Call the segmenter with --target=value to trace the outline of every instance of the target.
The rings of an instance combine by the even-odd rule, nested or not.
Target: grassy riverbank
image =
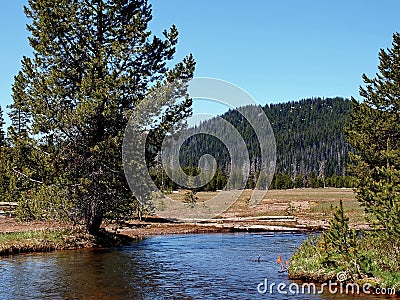
[[[128,243],[134,239],[124,236],[118,235],[104,231],[102,231],[98,236],[88,235],[83,229],[75,228],[73,229],[57,229],[33,230],[18,232],[0,233],[0,255],[7,255],[34,252],[47,252],[57,250],[69,250],[85,248],[104,247],[123,245]]]
[[[244,190],[242,194],[230,208],[208,224],[159,222],[152,220],[143,221],[133,220],[122,225],[112,224],[103,224],[107,232],[120,232],[119,239],[123,235],[135,240],[150,235],[200,233],[241,231],[250,230],[254,227],[258,230],[279,230],[279,228],[292,228],[300,230],[318,230],[327,226],[332,214],[332,207],[342,200],[346,208],[350,213],[351,223],[356,227],[364,224],[361,219],[362,214],[351,189],[326,188],[328,189],[321,189],[270,190],[255,208],[249,208],[246,201],[251,195],[252,190]],[[71,225],[50,221],[40,221],[20,222],[12,218],[0,217],[0,254],[6,254],[37,251],[47,251],[61,249],[73,249],[93,247],[97,245],[107,244],[111,245],[115,242],[114,234],[109,233],[109,237],[114,236],[112,239],[104,238],[102,240],[86,234],[82,229],[71,229]],[[198,192],[199,202],[207,200],[215,196],[216,192]],[[183,200],[184,191],[168,195],[175,200]],[[269,216],[283,216],[282,221],[278,218],[265,218]],[[293,216],[293,218],[285,220],[287,216]]]
[[[33,230],[18,232],[0,233],[0,255],[5,255],[30,252],[43,252],[56,250],[73,249],[92,247],[95,245],[95,238],[84,233],[84,231],[77,229],[48,229],[46,230]]]
[[[288,271],[290,279],[298,279],[321,282],[334,281],[359,283],[361,285],[367,283],[374,288],[383,288],[395,291],[400,292],[400,245],[397,239],[390,235],[390,233],[382,228],[368,231],[361,231],[349,227],[349,218],[346,216],[343,204],[342,203],[335,209],[333,217],[330,221],[330,226],[328,230],[323,232],[319,235],[312,235],[300,246],[290,259]]]
[[[244,230],[248,229],[253,226],[277,230],[282,227],[314,230],[324,228],[328,225],[328,221],[333,212],[332,208],[341,200],[349,213],[351,222],[356,227],[362,225],[361,218],[362,214],[351,189],[342,189],[329,188],[325,189],[304,189],[282,190],[270,190],[255,208],[249,208],[246,201],[251,195],[252,190],[245,190],[232,207],[208,224],[171,223],[165,222],[132,220],[117,230],[120,234],[119,239],[123,235],[132,239],[136,239],[151,235],[185,233],[228,232],[235,230],[239,227],[245,227]],[[20,222],[12,218],[0,217],[0,254],[6,254],[39,251],[46,251],[62,249],[73,249],[93,247],[99,245],[115,243],[115,235],[111,233],[101,239],[88,235],[81,229],[72,229],[71,225],[50,221],[42,221]],[[198,192],[199,202],[215,197],[216,192]],[[265,216],[293,216],[293,219],[286,221],[265,218]],[[107,232],[116,232],[116,224],[103,224]],[[176,200],[182,200],[185,192],[181,192],[169,195]]]
[[[330,257],[326,254],[323,239],[319,239],[315,236],[310,237],[307,241],[302,244],[297,252],[290,258],[289,273],[289,278],[294,279],[299,279],[308,281],[325,282],[329,280],[336,281],[338,274],[341,274],[341,280],[359,283],[361,285],[367,282],[371,287],[390,288],[400,292],[400,263],[398,250],[394,247],[390,240],[371,235],[367,236],[360,240],[356,248],[351,250],[347,256],[342,256]]]

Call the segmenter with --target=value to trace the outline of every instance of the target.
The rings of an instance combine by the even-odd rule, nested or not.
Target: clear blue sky
[[[400,0],[385,1],[351,0],[327,1],[287,1],[251,0],[247,1],[231,0],[150,0],[153,6],[153,20],[150,25],[154,33],[158,35],[172,24],[176,24],[180,32],[178,47],[177,60],[192,52],[197,62],[196,76],[213,77],[229,81],[241,87],[253,96],[261,104],[287,101],[316,96],[324,97],[341,96],[345,97],[358,96],[358,88],[361,83],[362,72],[374,77],[378,60],[377,55],[380,48],[390,47],[393,32],[400,31]],[[25,26],[26,21],[23,11],[24,0],[5,0],[1,2],[0,17],[1,39],[0,58],[0,103],[3,108],[11,102],[11,86],[14,75],[18,72],[22,55],[30,55],[31,51],[28,44]],[[196,106],[196,112],[209,112],[209,106]]]

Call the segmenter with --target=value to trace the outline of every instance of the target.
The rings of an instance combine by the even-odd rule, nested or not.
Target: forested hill
[[[296,175],[300,173],[309,174],[312,172],[319,174],[324,167],[326,176],[332,176],[333,174],[342,175],[346,175],[346,164],[348,161],[348,153],[349,147],[345,140],[343,128],[351,108],[351,101],[340,98],[329,98],[325,99],[315,98],[281,104],[267,105],[264,109],[270,121],[275,135],[277,147],[277,172],[281,173],[288,172],[292,175]]]
[[[290,102],[267,105],[263,108],[271,124],[275,135],[277,150],[276,176],[284,177],[294,185],[299,186],[316,186],[310,180],[319,181],[321,185],[329,178],[346,175],[346,164],[348,160],[349,147],[345,140],[343,128],[351,108],[350,100],[339,98],[313,98]],[[226,148],[217,138],[204,135],[198,135],[188,139],[181,151],[180,158],[182,164],[187,166],[196,165],[202,155],[208,153],[216,157],[219,168],[223,171],[227,171],[229,164],[229,156]],[[256,169],[259,146],[253,130],[248,122],[235,110],[230,110],[221,116],[235,126],[242,136],[247,145],[252,163],[252,170]],[[203,122],[198,126],[206,131],[217,124],[214,118]],[[285,183],[285,186],[290,187],[290,183]],[[336,186],[335,182],[329,185]]]

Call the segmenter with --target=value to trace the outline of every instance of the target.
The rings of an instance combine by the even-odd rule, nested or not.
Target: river
[[[304,234],[284,233],[267,233],[249,234],[242,233],[238,234],[208,234],[155,236],[136,242],[130,246],[122,247],[109,250],[97,250],[61,251],[49,253],[27,254],[0,258],[0,299],[9,299],[155,299],[287,299],[289,296],[278,292],[276,286],[281,283],[286,285],[286,293],[292,281],[288,280],[286,273],[282,273],[276,262],[278,255],[282,255],[283,260],[288,259],[298,245],[308,237]],[[291,299],[321,299],[322,295],[299,295],[290,295]],[[330,299],[336,299],[339,295],[333,295]],[[330,296],[323,293],[326,300]]]

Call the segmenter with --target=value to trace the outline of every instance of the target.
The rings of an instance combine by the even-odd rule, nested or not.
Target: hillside
[[[263,109],[269,120],[275,135],[277,152],[276,171],[273,187],[282,188],[309,186],[316,187],[325,185],[336,186],[347,186],[351,185],[347,176],[346,165],[349,161],[348,157],[349,147],[345,140],[343,128],[352,105],[349,100],[341,98],[312,98],[284,103],[265,105]],[[196,166],[201,156],[208,153],[215,157],[220,172],[227,175],[230,165],[230,159],[227,149],[219,139],[205,134],[199,134],[189,138],[184,144],[180,153],[180,161],[182,165],[188,167]],[[258,142],[253,129],[243,116],[236,110],[231,110],[220,116],[235,127],[246,142],[251,162],[250,171],[256,175],[260,153]],[[218,131],[218,123],[215,118],[203,122],[196,128],[206,131]]]

